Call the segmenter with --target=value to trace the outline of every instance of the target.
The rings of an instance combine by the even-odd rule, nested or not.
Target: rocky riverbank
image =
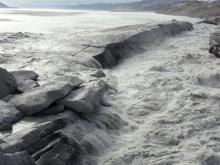
[[[62,65],[63,70],[59,72],[51,72],[57,74],[51,74],[39,75],[33,71],[24,70],[8,71],[2,68],[0,70],[0,100],[0,117],[0,128],[1,132],[0,143],[0,164],[21,165],[59,165],[80,164],[84,165],[91,164],[96,164],[96,156],[102,153],[107,148],[114,144],[117,139],[113,135],[121,128],[127,124],[115,111],[111,106],[106,99],[115,94],[117,90],[110,75],[105,75],[100,69],[104,67],[113,67],[123,59],[148,50],[154,44],[160,43],[167,39],[183,32],[189,31],[193,29],[192,23],[186,22],[178,22],[176,20],[168,23],[150,27],[143,25],[138,25],[119,28],[117,36],[110,36],[106,37],[104,45],[93,44],[83,46],[86,47],[79,52],[74,53],[71,59],[74,63],[74,67]],[[10,40],[12,36],[20,36],[22,39],[34,36],[31,34],[16,33],[18,34],[10,34],[6,37],[6,41]],[[125,38],[121,38],[122,34],[126,34]],[[55,66],[58,70],[62,66]],[[42,77],[41,81],[38,80]],[[66,72],[66,74],[60,74]],[[69,60],[70,58],[64,59]]]

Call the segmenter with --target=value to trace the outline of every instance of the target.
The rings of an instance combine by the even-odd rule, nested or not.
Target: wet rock
[[[207,18],[204,20],[198,23],[203,23],[207,24],[218,25],[220,24],[220,17],[216,17],[212,18]]]
[[[39,76],[38,74],[32,71],[20,70],[22,71],[17,71],[11,72],[11,73],[16,80],[16,81],[18,85],[18,91],[22,93],[28,90],[39,86],[39,83],[38,85],[37,80]]]
[[[0,146],[3,152],[8,153],[13,153],[22,151],[26,151],[30,154],[32,154],[44,147],[52,141],[58,137],[58,135],[53,133],[56,131],[64,127],[67,123],[72,122],[67,118],[58,118],[51,121],[46,122],[38,125],[31,128],[22,130],[13,134],[12,134],[4,139],[7,142],[0,145]]]
[[[17,88],[17,84],[15,78],[6,70],[2,68],[0,68],[0,99],[6,96],[15,92]]]
[[[23,114],[19,111],[12,105],[3,101],[0,100],[0,131],[3,131],[10,130],[12,127],[11,123],[13,123],[19,120],[23,117]]]
[[[106,76],[105,73],[101,70],[97,70],[96,72],[91,75],[92,76],[97,78],[101,78]]]
[[[210,35],[209,46],[209,51],[210,53],[215,55],[216,57],[220,58],[220,31],[216,32],[215,32]]]
[[[94,124],[98,128],[102,130],[116,130],[127,124],[127,123],[122,120],[117,114],[104,112],[98,112],[100,113],[90,114],[84,114],[83,113],[82,118],[89,122]]]
[[[120,60],[124,58],[135,54],[144,52],[148,48],[154,44],[156,42],[160,42],[167,38],[181,33],[185,31],[189,31],[193,29],[193,25],[191,23],[182,21],[174,21],[166,24],[162,24],[155,26],[133,35],[121,41],[115,43],[111,43],[107,45],[103,51],[99,54],[92,57],[96,60],[105,68],[109,68],[114,66],[118,64]]]
[[[58,131],[58,132],[62,137],[66,137],[71,145],[77,150],[77,157],[81,157],[84,158],[84,156],[92,154],[93,155],[97,154],[101,152],[111,143],[112,143],[110,136],[104,131],[99,129],[92,124],[86,121],[82,121],[82,120],[68,126],[63,129]]]
[[[26,80],[32,80],[37,81],[37,80],[39,76],[38,74],[32,71],[25,70],[22,70],[18,71],[10,72],[16,80],[18,84],[21,83]]]
[[[17,152],[19,153],[10,154],[6,154],[0,153],[0,165],[36,165],[34,161],[31,157],[30,155],[29,155],[25,152]]]
[[[93,81],[86,84],[82,87],[76,90],[73,90],[69,95],[58,101],[56,102],[59,104],[63,105],[67,108],[73,110],[78,113],[86,114],[87,113],[91,113],[97,110],[99,107],[105,91],[106,89],[106,83],[103,81],[99,80],[97,81]]]
[[[29,90],[39,86],[38,82],[31,80],[26,80],[22,82],[23,83],[18,84],[18,86],[17,90],[22,93]]]
[[[0,124],[0,131],[7,131],[12,130],[13,125],[10,123],[5,122],[5,123]]]
[[[72,163],[76,161],[74,161],[76,156],[78,156],[77,151],[77,150],[74,145],[71,145],[68,141],[66,138],[61,139],[55,144],[53,146],[50,150],[42,155],[41,156],[37,162],[38,165],[69,165],[74,164]]]
[[[46,115],[57,114],[64,111],[64,106],[62,105],[56,105],[58,106],[53,106],[45,110],[44,110],[37,114],[38,115]]]
[[[14,97],[10,100],[10,103],[14,104],[18,110],[22,112],[27,115],[33,115],[40,112],[45,109],[49,107],[51,104],[57,100],[62,98],[68,94],[72,89],[77,87],[82,84],[82,82],[79,78],[75,77],[70,80],[66,81],[68,80],[54,81],[49,83],[33,89],[26,92],[20,95],[18,95]]]

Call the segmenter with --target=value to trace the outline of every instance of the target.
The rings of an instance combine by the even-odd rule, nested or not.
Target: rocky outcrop
[[[139,53],[146,51],[150,46],[152,46],[157,42],[161,42],[168,37],[170,37],[181,33],[185,31],[189,31],[193,29],[193,25],[191,23],[187,22],[180,22],[174,20],[174,21],[170,22],[170,23],[158,25],[149,29],[143,31],[139,33],[133,35],[127,38],[120,42],[116,43],[112,43],[106,46],[103,52],[93,57],[105,68],[108,68],[117,65],[120,60],[126,57]]]
[[[47,84],[41,86],[28,91],[20,95],[13,97],[10,101],[11,104],[15,105],[15,107],[23,113],[27,115],[33,115],[47,108],[54,102],[57,100],[62,98],[68,94],[72,89],[77,87],[82,84],[81,80],[75,77],[73,77],[70,81],[64,82],[66,81],[61,81],[51,82]]]
[[[215,55],[215,56],[220,58],[220,32],[214,32],[216,33],[212,33],[210,36],[209,47],[209,51],[210,53]]]
[[[111,112],[101,111],[100,109],[103,105],[103,98],[108,86],[104,80],[96,78],[84,83],[83,81],[76,77],[60,77],[48,83],[32,89],[27,89],[20,94],[16,93],[10,95],[4,98],[5,101],[0,101],[0,134],[2,138],[0,141],[0,164],[25,165],[68,165],[74,163],[83,164],[87,161],[91,161],[89,155],[93,155],[98,154],[111,144],[114,140],[108,132],[118,129],[125,124],[120,118],[119,116]],[[28,80],[31,80],[37,82],[38,75],[36,73],[29,71],[20,71],[16,72],[11,72],[15,81],[19,85]],[[34,125],[18,131],[14,130],[14,123],[16,126],[16,122],[25,122],[25,116],[31,116],[27,119],[36,124]],[[6,137],[2,131],[11,130],[11,133],[7,133]]]
[[[17,88],[17,84],[15,78],[6,70],[2,68],[0,68],[0,99],[10,94],[15,93],[15,92]]]

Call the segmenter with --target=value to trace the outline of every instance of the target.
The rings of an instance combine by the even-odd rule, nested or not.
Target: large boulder
[[[38,74],[32,71],[22,70],[21,71],[17,71],[11,72],[11,73],[16,80],[16,81],[18,85],[18,91],[23,92],[27,91],[28,90],[39,86],[38,82],[37,81],[37,80],[39,76]]]
[[[54,81],[36,88],[29,90],[22,94],[16,96],[12,98],[9,102],[15,105],[16,108],[22,112],[27,115],[33,115],[40,112],[48,107],[57,100],[62,98],[68,94],[72,89],[77,87],[81,85],[83,83],[80,79],[76,77],[72,77],[64,80],[58,81]]]
[[[10,129],[11,129],[11,123],[13,123],[19,120],[23,117],[23,114],[19,111],[12,105],[3,101],[0,100],[0,131],[4,131]]]
[[[68,95],[62,99],[57,101],[58,104],[62,104],[63,105],[67,108],[73,110],[78,113],[82,114],[91,113],[98,109],[102,101],[103,95],[106,89],[106,84],[104,81],[100,80],[96,81],[94,81],[87,83],[82,87],[76,90],[74,90]]]
[[[30,155],[25,152],[17,152],[19,153],[10,154],[6,154],[0,153],[0,165],[36,165],[34,161],[31,157]]]
[[[220,58],[220,31],[216,32],[215,32],[210,35],[209,47],[209,51],[210,53],[215,55],[215,56]]]
[[[0,99],[6,96],[15,92],[17,88],[17,84],[15,78],[6,70],[2,68],[0,68]]]

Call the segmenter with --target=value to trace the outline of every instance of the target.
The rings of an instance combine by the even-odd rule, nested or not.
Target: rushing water
[[[97,159],[99,165],[170,165],[174,164],[183,165],[198,164],[209,165],[208,159],[211,157],[219,158],[216,154],[219,150],[219,145],[218,140],[214,140],[218,134],[219,125],[218,121],[219,117],[219,88],[218,84],[219,62],[213,57],[209,56],[207,49],[209,32],[214,30],[215,26],[195,24],[195,30],[169,39],[152,47],[146,52],[125,60],[118,66],[112,69],[104,71],[113,76],[118,93],[108,98],[112,106],[107,109],[114,112],[129,124],[121,129],[119,133],[112,135],[116,141],[105,150],[105,146],[100,144],[96,137],[88,138],[94,143],[101,154]],[[8,50],[12,47],[4,46],[0,47],[1,52],[15,53],[19,52],[18,56],[7,57],[6,63],[1,65],[11,69],[33,69],[45,78],[48,74],[58,74],[57,70],[65,66],[65,71],[69,71],[72,66],[70,60],[75,49],[74,44],[83,40],[87,40],[91,34],[96,35],[102,30],[130,25],[141,24],[153,25],[174,19],[185,20],[193,22],[197,20],[184,17],[169,16],[152,13],[130,13],[104,12],[60,10],[33,10],[35,11],[21,9],[17,10],[2,10],[0,13],[0,32],[20,32],[43,33],[45,40],[37,40],[25,43],[21,43],[13,46],[13,50]],[[28,127],[34,124],[28,120],[18,123],[15,127],[15,131],[21,130],[24,125]],[[108,142],[108,137],[102,133],[97,135],[104,135],[100,139],[104,139]],[[18,50],[22,50],[21,54]]]

